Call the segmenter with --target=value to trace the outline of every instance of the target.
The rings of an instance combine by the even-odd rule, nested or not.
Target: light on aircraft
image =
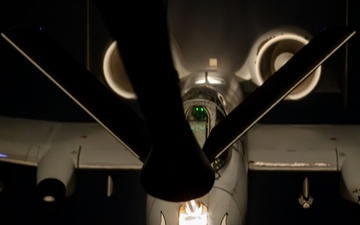
[[[203,77],[199,77],[201,78],[196,79],[194,83],[198,85],[201,84],[206,84],[204,83],[213,84],[223,84],[224,82],[224,80],[218,77],[210,76],[209,77],[210,73],[209,75],[210,72],[207,73],[209,74]]]
[[[193,111],[193,116],[197,118],[195,119],[201,120],[205,120],[207,117],[207,113],[205,109],[203,108],[205,107],[199,106],[195,106],[193,109],[194,113]]]
[[[198,201],[192,200],[187,202],[180,207],[179,214],[179,225],[207,225],[208,210],[206,206],[202,203]]]
[[[43,199],[44,202],[55,202],[55,197],[51,195],[46,195],[48,196],[44,196]]]
[[[207,136],[208,118],[209,118],[207,110],[202,106],[200,105],[193,105],[187,114],[187,119],[194,134],[200,146],[201,147],[202,147],[205,141]]]

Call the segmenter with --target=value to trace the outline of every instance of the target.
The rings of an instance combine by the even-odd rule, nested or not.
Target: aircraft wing
[[[259,124],[249,131],[247,136],[246,145],[249,169],[260,171],[301,171],[305,173],[312,172],[323,172],[332,171],[339,172],[341,176],[340,186],[340,192],[343,197],[351,202],[360,203],[360,177],[358,173],[360,170],[360,126],[356,125],[291,125],[269,124]],[[308,202],[301,201],[304,207],[309,207]],[[303,185],[307,186],[309,181],[305,180]],[[308,189],[304,189],[305,197]]]
[[[340,171],[345,159],[355,155],[359,149],[360,143],[359,137],[360,133],[360,127],[353,125],[301,125],[259,124],[250,131],[249,131],[246,143],[248,152],[249,169],[254,170],[276,170],[285,171],[289,170],[310,171]]]
[[[49,152],[54,152],[55,158],[66,157],[71,158],[75,168],[86,169],[141,169],[143,163],[132,154],[119,142],[97,123],[89,123],[55,122],[6,117],[0,117],[0,161],[26,165],[37,166],[41,159]]]

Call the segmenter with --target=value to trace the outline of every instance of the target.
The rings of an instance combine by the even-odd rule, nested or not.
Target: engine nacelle
[[[310,35],[305,31],[298,28],[287,27],[271,30],[258,38],[251,48],[248,58],[242,68],[234,74],[246,80],[250,80],[258,86],[262,85],[264,81],[285,64],[294,54],[308,43]],[[319,81],[321,73],[321,65],[303,82],[288,95],[285,99],[288,100],[298,100],[308,95],[316,86]]]
[[[103,63],[103,71],[105,79],[107,83],[114,92],[120,96],[127,99],[135,99],[136,95],[127,74],[118,49],[116,41],[114,41],[108,47],[104,56]],[[183,64],[184,61],[178,45],[174,38],[171,38],[171,49],[173,62],[176,70],[177,70],[179,78],[181,78],[191,73],[186,70]],[[156,57],[156,55],[153,56]]]
[[[75,169],[76,165],[74,160],[77,156],[77,154],[72,154],[76,151],[70,152],[65,152],[58,148],[62,146],[57,146],[56,148],[52,148],[48,150],[38,163],[37,170],[37,185],[38,196],[40,200],[46,203],[55,203],[59,202],[74,193],[76,180],[75,175]]]

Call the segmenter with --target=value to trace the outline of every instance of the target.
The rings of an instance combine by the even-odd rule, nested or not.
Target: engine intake
[[[268,78],[283,66],[292,56],[309,42],[310,35],[305,31],[298,28],[287,27],[271,30],[256,40],[250,51],[248,58],[243,67],[234,74],[246,80],[252,80],[252,82],[259,86],[263,84],[266,79]],[[298,100],[306,96],[313,91],[319,81],[321,73],[321,65],[303,82],[288,95],[285,99],[288,100]]]
[[[136,99],[136,94],[134,91],[131,83],[126,72],[126,70],[122,61],[121,55],[118,50],[116,41],[113,41],[106,50],[103,61],[103,71],[105,79],[110,88],[117,94],[122,97],[128,99]],[[171,45],[172,59],[175,67],[178,73],[179,78],[185,77],[191,73],[184,67],[184,60],[181,53],[180,48],[177,43],[175,39],[171,35]]]

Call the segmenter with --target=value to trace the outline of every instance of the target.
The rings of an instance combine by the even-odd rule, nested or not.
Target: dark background
[[[209,54],[220,54],[227,67],[234,70],[240,67],[245,60],[251,44],[255,38],[270,29],[289,24],[302,27],[314,35],[324,26],[339,25],[348,25],[356,30],[360,30],[359,6],[355,5],[355,1],[322,0],[288,1],[281,0],[265,1],[258,0],[254,1],[200,1],[183,0],[179,1],[168,1],[170,29],[178,40],[184,52],[188,67],[195,70],[201,67],[203,58]],[[78,183],[76,193],[64,202],[63,206],[56,212],[49,212],[36,202],[36,168],[0,163],[0,178],[5,182],[5,189],[0,194],[0,224],[38,223],[43,224],[145,224],[145,202],[146,196],[139,183],[139,171],[78,171]],[[249,172],[249,204],[248,224],[323,224],[328,223],[357,224],[360,207],[342,199],[338,191],[340,173],[289,173]],[[102,81],[101,60],[105,49],[112,39],[92,3],[87,1],[47,1],[43,0],[31,1],[14,0],[0,2],[0,32],[15,26],[30,24],[41,27],[80,62]],[[351,41],[324,64],[321,80],[314,93],[301,100],[295,102],[283,101],[261,120],[262,123],[305,123],[356,124],[360,123],[359,80],[359,38],[357,34]],[[0,115],[62,121],[92,121],[92,119],[29,63],[0,38]],[[296,201],[301,189],[301,182],[305,175],[309,176],[312,194],[315,200],[313,207],[304,211]],[[109,173],[114,174],[116,191],[112,197],[106,198],[106,178]],[[255,88],[248,83],[243,83],[247,95]],[[144,41],[147,33],[144,28]]]

